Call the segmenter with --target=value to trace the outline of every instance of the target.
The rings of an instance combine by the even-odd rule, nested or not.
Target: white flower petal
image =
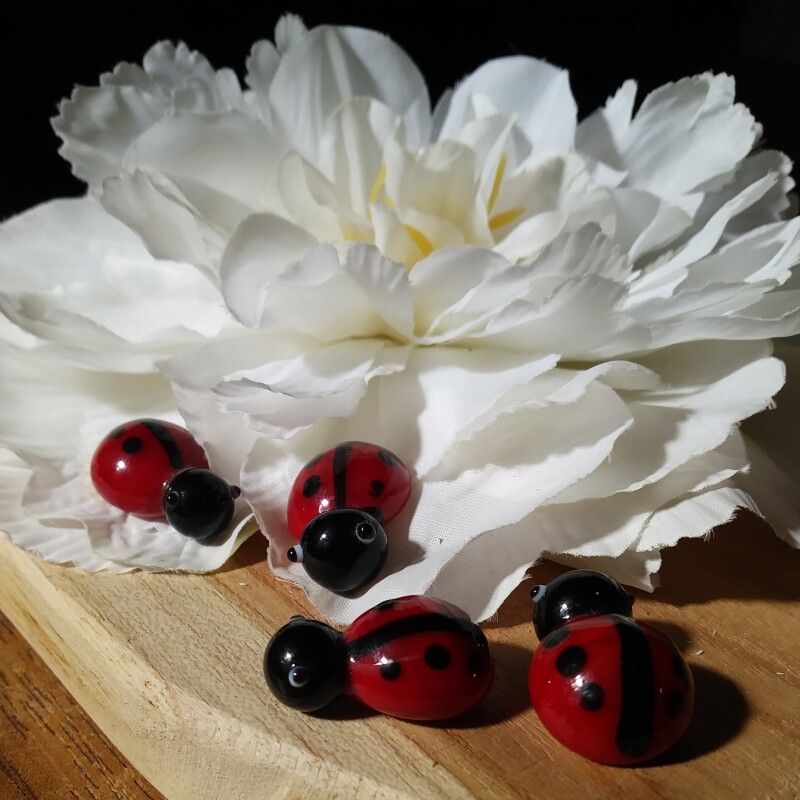
[[[298,43],[308,34],[308,30],[301,17],[295,14],[287,13],[282,16],[276,24],[275,35],[276,47],[281,54],[286,53],[290,48]]]
[[[616,223],[613,236],[615,242],[635,261],[652,252],[667,245],[688,228],[692,221],[690,215],[680,207],[673,205],[651,193],[635,189],[620,188],[609,195],[616,207]]]
[[[795,185],[792,175],[792,162],[787,156],[780,152],[768,150],[758,150],[748,157],[737,166],[727,183],[715,192],[707,192],[696,218],[701,221],[741,191],[743,187],[756,182],[767,175],[775,175],[776,179],[770,189],[756,202],[734,217],[726,228],[726,236],[744,235],[752,230],[768,224],[782,220],[796,212],[791,212],[790,193]]]
[[[267,285],[260,324],[282,328],[291,328],[323,341],[332,341],[366,337],[388,337],[403,341],[412,335],[413,311],[410,291],[405,267],[384,257],[376,247],[364,245],[341,247],[341,256],[331,245],[320,245],[299,261],[290,264]]]
[[[219,303],[219,293],[191,264],[155,260],[131,231],[109,215],[91,198],[50,202],[8,221],[0,231],[0,267],[5,277],[0,296],[0,306],[15,323],[41,340],[41,348],[57,356],[96,368],[132,372],[153,370],[153,362],[188,345],[222,334],[231,328],[231,320]]]
[[[136,170],[133,174],[125,173],[116,178],[110,178],[104,182],[100,201],[104,208],[139,234],[153,257],[190,263],[213,279],[216,274],[216,265],[222,250],[223,238],[211,224],[197,215],[191,203],[173,182],[158,174]]]
[[[785,223],[779,223],[758,228],[738,237],[717,251],[693,264],[687,278],[681,285],[681,290],[703,288],[718,281],[733,284],[740,281],[753,283],[757,281],[774,280],[782,284],[787,282],[800,259],[800,219],[796,218]]]
[[[78,87],[70,100],[63,101],[59,109],[59,116],[53,120],[53,127],[64,141],[59,153],[71,163],[74,174],[95,189],[99,188],[103,180],[118,173],[119,166],[132,138],[160,119],[168,106],[167,100],[158,89],[154,81],[139,67],[126,70],[126,77],[136,76],[138,84],[133,86],[115,85],[111,81],[104,87],[92,88]]]
[[[606,109],[578,128],[577,149],[606,162],[613,168],[627,170],[625,185],[646,189],[668,199],[691,192],[705,182],[729,171],[747,155],[760,133],[760,128],[744,105],[733,103],[734,81],[728,76],[707,73],[661,87],[647,96],[635,116],[631,119],[636,84],[627,82]]]
[[[230,311],[244,324],[250,326],[256,325],[261,317],[266,288],[270,280],[279,274],[286,266],[306,255],[316,244],[316,239],[292,223],[272,215],[261,214],[251,216],[242,224],[228,243],[220,263],[220,277],[222,294]]]
[[[738,511],[745,510],[755,511],[755,505],[745,491],[729,486],[724,486],[703,492],[697,495],[676,500],[667,507],[657,510],[649,520],[636,544],[637,551],[648,552],[677,544],[680,538],[694,538],[709,534],[714,528],[731,520]]]
[[[797,487],[800,480],[800,431],[794,419],[800,398],[800,347],[788,343],[778,348],[776,353],[786,363],[787,381],[776,397],[774,407],[748,420],[743,426],[748,455],[752,463],[751,471],[737,478],[737,484],[742,487],[753,497],[759,509],[780,536],[795,546],[800,548],[800,507],[797,502]]]
[[[484,296],[491,277],[501,275],[509,270],[510,264],[505,258],[493,252],[472,246],[464,246],[438,250],[416,264],[409,277],[413,296],[415,324],[418,335],[423,336],[431,334],[438,320],[455,313],[468,301],[474,297],[479,302]]]
[[[374,230],[375,244],[383,254],[394,261],[405,264],[410,268],[437,248],[450,248],[464,244],[464,236],[458,227],[448,221],[434,215],[424,214],[410,207],[405,206],[389,209],[373,203],[370,210]]]
[[[128,515],[110,525],[95,525],[89,522],[87,528],[94,552],[100,557],[113,557],[115,561],[147,570],[163,571],[210,572],[222,566],[248,536],[256,531],[252,523],[252,514],[243,503],[237,502],[233,519],[228,530],[210,541],[198,541],[178,533],[166,524],[143,520]]]
[[[97,417],[102,410],[112,407],[125,417],[135,417],[139,409],[170,409],[172,405],[168,384],[161,375],[127,375],[72,367],[3,346],[0,350],[4,380],[0,383],[0,407],[4,408],[0,420],[0,441],[24,457],[35,455],[42,458],[67,461],[74,458],[79,442],[79,428],[87,420]]]
[[[555,150],[568,153],[572,148],[575,134],[577,108],[570,89],[568,73],[545,62],[524,56],[517,56],[489,61],[459,84],[450,98],[447,112],[438,139],[442,140],[456,137],[459,130],[471,120],[471,98],[476,95],[487,95],[497,109],[508,115],[514,115],[517,124],[536,150]]]
[[[170,381],[174,398],[187,427],[196,439],[205,449],[214,471],[230,482],[237,483],[241,467],[254,444],[258,434],[244,424],[239,415],[222,413],[211,389],[233,369],[244,369],[261,365],[263,356],[273,344],[273,337],[267,332],[258,331],[236,338],[233,345],[230,341],[222,340],[189,350],[159,364],[160,369]],[[293,341],[289,347],[296,348]]]
[[[800,471],[796,464],[787,468],[784,463],[778,463],[756,442],[748,438],[747,442],[748,452],[751,463],[751,473],[737,477],[737,483],[753,498],[755,505],[754,511],[766,519],[780,537],[795,547],[800,548],[800,513],[796,499],[798,482]],[[786,461],[783,457],[784,445],[782,440],[776,451],[781,462]]]
[[[554,366],[557,357],[549,354],[533,360],[528,355],[518,355],[488,350],[437,347],[413,349],[403,372],[383,378],[379,383],[379,423],[383,429],[396,424],[399,430],[415,433],[404,443],[403,452],[421,479],[452,449],[461,431],[487,410],[511,387],[529,380]]]
[[[390,107],[403,118],[412,148],[417,148],[426,140],[430,126],[429,98],[423,78],[403,50],[386,37],[373,31],[356,28],[321,26],[310,31],[303,38],[294,40],[284,54],[269,90],[275,118],[287,132],[301,154],[313,161],[318,150],[325,121],[341,103],[358,96],[371,97]]]
[[[473,241],[478,233],[472,224],[473,212],[476,200],[480,171],[473,151],[468,147],[457,142],[441,142],[430,146],[416,153],[411,153],[391,139],[387,143],[384,151],[385,163],[385,189],[394,206],[407,207],[417,213],[442,218],[456,226],[468,240]],[[435,245],[437,239],[430,239]]]
[[[335,241],[361,238],[361,232],[353,222],[348,228],[344,217],[348,216],[346,210],[340,203],[337,187],[316,168],[299,154],[292,152],[285,156],[279,167],[278,186],[279,192],[292,220],[320,240]]]
[[[566,280],[541,304],[520,300],[512,303],[493,316],[486,326],[485,333],[477,333],[482,345],[524,351],[536,348],[542,351],[559,351],[565,360],[592,360],[642,349],[649,339],[648,330],[617,308],[625,294],[622,286],[612,281],[590,275],[584,278]]]
[[[123,63],[113,73],[103,76],[99,87],[78,87],[71,98],[61,104],[59,116],[53,120],[53,127],[65,142],[60,152],[73,166],[75,174],[88,182],[92,191],[98,191],[104,179],[116,175],[128,149],[137,138],[174,109],[204,113],[244,109],[246,105],[235,77],[229,69],[216,74],[206,59],[181,43],[177,47],[165,41],[152,47],[144,57],[142,68]]]
[[[36,462],[35,467],[8,450],[0,447],[0,529],[16,545],[32,552],[42,558],[55,563],[71,563],[88,571],[108,570],[122,572],[132,569],[123,564],[101,557],[93,550],[84,524],[78,520],[35,518],[28,515],[25,508],[26,498],[46,496],[58,490],[60,477],[55,469],[46,470],[41,462]],[[38,484],[33,492],[30,488],[34,479]]]
[[[513,262],[535,258],[546,247],[551,244],[564,229],[568,221],[568,216],[561,211],[553,211],[540,213],[530,217],[514,227],[512,231],[496,245],[495,250],[509,260]]]
[[[275,361],[254,369],[232,374],[214,388],[221,411],[243,414],[247,425],[276,438],[285,438],[323,418],[332,417],[348,417],[354,413],[367,390],[367,383],[376,376],[390,374],[402,369],[408,354],[407,348],[389,347],[378,339],[348,341],[301,352],[295,358]]]
[[[268,206],[274,193],[269,191],[276,179],[278,166],[282,153],[275,136],[259,122],[236,111],[222,115],[206,115],[202,116],[183,114],[164,118],[153,125],[137,139],[125,153],[120,166],[131,173],[140,166],[160,171],[174,181],[181,178],[198,179],[204,184],[252,208],[261,210]]]
[[[280,55],[277,46],[268,40],[259,40],[252,46],[250,54],[245,63],[246,69],[245,82],[260,98],[266,98],[271,84],[280,62]],[[266,103],[258,102],[259,107],[262,111],[266,107]],[[268,122],[269,116],[263,121]]]
[[[406,141],[401,119],[397,113],[376,100],[362,97],[350,100],[338,108],[325,123],[320,148],[320,165],[324,173],[331,178],[346,206],[362,218],[368,218],[370,211],[370,205],[374,200],[373,193],[380,188],[381,174],[384,166],[384,153],[387,141],[395,138],[401,148]]]
[[[675,543],[679,537],[703,535],[731,517],[740,501],[747,503],[743,493],[724,488],[693,496],[653,513],[653,509],[673,498],[678,487],[691,485],[694,472],[705,472],[700,464],[693,464],[688,476],[672,476],[664,483],[616,498],[563,505],[547,505],[537,509],[518,523],[490,531],[478,537],[447,559],[426,591],[444,597],[466,609],[474,619],[490,618],[508,594],[519,584],[529,567],[544,555],[571,566],[601,569],[624,583],[649,590],[653,588],[651,573],[661,565],[658,550],[644,550],[644,537],[639,534],[653,525],[653,538]],[[466,573],[473,577],[467,585],[462,578]],[[627,549],[633,542],[637,542],[637,549]]]

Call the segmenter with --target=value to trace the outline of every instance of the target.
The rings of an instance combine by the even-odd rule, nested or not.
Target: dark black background
[[[638,79],[641,93],[668,81],[707,70],[728,72],[737,78],[737,99],[745,103],[765,127],[765,144],[800,159],[800,2],[753,2],[558,2],[308,2],[278,3],[128,2],[109,0],[104,2],[6,3],[0,13],[0,71],[2,78],[2,178],[0,182],[0,218],[52,197],[81,194],[83,188],[57,153],[59,141],[49,125],[59,100],[69,95],[75,84],[95,85],[100,74],[123,60],[139,63],[148,47],[160,39],[182,40],[203,53],[217,69],[227,65],[243,75],[244,61],[254,40],[273,37],[275,21],[287,10],[301,15],[309,27],[323,23],[362,25],[386,32],[408,52],[426,76],[433,101],[446,88],[490,58],[519,53],[534,55],[569,69],[581,118],[599,105],[628,77]]]

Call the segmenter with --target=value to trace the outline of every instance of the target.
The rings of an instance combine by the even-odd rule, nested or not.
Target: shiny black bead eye
[[[546,590],[546,585],[539,584],[533,587],[530,591],[530,596],[533,602],[537,603],[542,600]]]
[[[287,552],[287,556],[290,561],[295,563],[302,562],[303,558],[303,551],[301,545],[297,545],[290,548]]]
[[[360,542],[367,544],[375,540],[377,532],[374,526],[368,522],[359,522],[355,528],[355,534]]]
[[[310,680],[311,676],[309,670],[302,666],[296,666],[289,671],[287,679],[290,685],[294,688],[303,688]]]
[[[210,538],[225,529],[233,516],[234,506],[234,494],[231,487],[221,478],[209,470],[200,468],[192,468],[180,472],[171,479],[166,487],[163,499],[164,512],[168,522],[179,532],[191,538],[200,540]]]

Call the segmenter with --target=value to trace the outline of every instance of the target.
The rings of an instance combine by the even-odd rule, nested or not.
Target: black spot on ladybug
[[[381,449],[378,453],[378,457],[385,463],[390,467],[394,467],[397,465],[397,461],[393,455]]]
[[[552,649],[560,644],[570,635],[570,631],[566,627],[562,627],[549,634],[541,644],[547,649]]]
[[[604,690],[598,683],[588,683],[581,688],[579,694],[579,703],[584,710],[593,712],[598,710],[603,706],[604,700]]]
[[[468,673],[474,677],[479,677],[486,671],[487,663],[487,659],[479,652],[474,652],[469,655],[467,663]]]
[[[380,665],[380,673],[382,678],[389,681],[394,681],[401,675],[401,666],[399,662],[394,660],[390,660]]]
[[[313,496],[319,489],[321,485],[321,477],[315,473],[305,481],[302,491],[304,497],[309,498]]]
[[[370,496],[375,497],[379,497],[383,492],[385,488],[384,482],[380,480],[373,480],[370,484],[370,488],[369,492]]]
[[[391,599],[382,602],[374,606],[373,610],[378,611],[382,611],[389,610],[393,608],[397,605],[397,599]]]
[[[570,646],[563,650],[556,659],[556,668],[561,675],[567,677],[571,677],[577,674],[583,668],[587,661],[587,654],[583,647],[576,646]]]
[[[673,670],[678,679],[683,682],[687,682],[686,667],[685,663],[681,657],[677,654],[672,657],[672,664]]]
[[[122,446],[122,450],[126,453],[133,454],[142,449],[142,439],[137,436],[130,436],[123,441]]]
[[[451,658],[450,651],[444,646],[440,644],[432,644],[425,649],[424,656],[424,660],[429,667],[435,670],[443,670],[450,664]]]
[[[670,693],[667,698],[667,711],[672,716],[677,716],[682,710],[684,702],[684,694],[682,690],[677,690]]]

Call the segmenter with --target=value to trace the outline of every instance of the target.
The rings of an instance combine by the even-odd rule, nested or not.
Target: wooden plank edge
[[[262,797],[318,798],[321,788],[348,797],[409,800],[412,796],[360,774],[329,763],[312,754],[231,719],[227,733],[235,733],[238,755],[219,744],[219,711],[167,685],[156,671],[125,648],[72,598],[52,584],[43,570],[60,568],[42,564],[3,538],[0,542],[0,605],[7,616],[100,728],[139,772],[170,800],[222,797],[229,799]],[[439,775],[445,784],[456,781],[453,775]],[[154,723],[154,705],[159,721]],[[58,620],[59,630],[50,621]]]

